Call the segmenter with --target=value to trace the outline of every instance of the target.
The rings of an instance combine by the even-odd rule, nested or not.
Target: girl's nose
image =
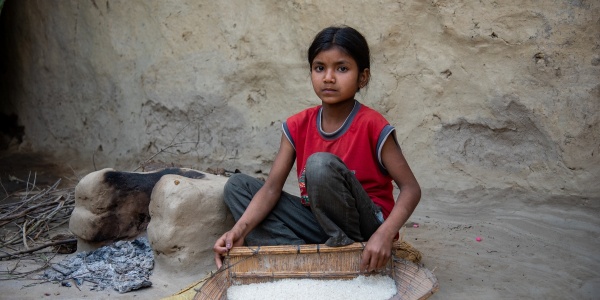
[[[335,83],[335,79],[334,72],[332,71],[327,71],[326,73],[325,71],[324,82],[327,83]]]

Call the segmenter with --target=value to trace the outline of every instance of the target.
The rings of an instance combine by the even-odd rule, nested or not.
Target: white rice
[[[278,281],[262,283],[255,283],[244,285],[230,286],[227,291],[228,300],[258,300],[271,299],[302,300],[306,299],[313,300],[325,299],[330,300],[341,299],[346,300],[355,299],[386,300],[391,298],[398,292],[394,281],[391,277],[382,275],[362,276],[362,275],[350,280],[330,280],[308,279],[283,279]]]

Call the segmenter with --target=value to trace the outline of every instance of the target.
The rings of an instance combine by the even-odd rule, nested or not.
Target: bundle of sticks
[[[67,223],[74,208],[74,188],[59,189],[60,179],[56,183],[46,188],[35,187],[35,181],[31,183],[27,182],[26,190],[9,195],[0,202],[0,251],[4,253],[0,255],[0,259],[11,259],[49,247],[76,243],[76,239],[71,236],[56,237],[52,238],[50,234],[53,230]]]

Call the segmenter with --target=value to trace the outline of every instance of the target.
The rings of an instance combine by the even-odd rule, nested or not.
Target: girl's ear
[[[370,77],[370,70],[369,68],[365,68],[359,75],[359,88],[363,88],[369,83]]]

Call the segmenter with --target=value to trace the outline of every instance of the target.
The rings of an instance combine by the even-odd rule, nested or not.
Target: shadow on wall
[[[555,145],[550,138],[536,123],[531,112],[521,103],[519,98],[507,95],[495,102],[492,108],[494,118],[481,118],[473,120],[462,118],[442,126],[442,130],[436,136],[437,151],[443,157],[448,157],[453,164],[457,163],[466,166],[470,169],[501,170],[510,174],[531,170],[532,168],[548,172],[553,168],[546,162],[562,160]]]

